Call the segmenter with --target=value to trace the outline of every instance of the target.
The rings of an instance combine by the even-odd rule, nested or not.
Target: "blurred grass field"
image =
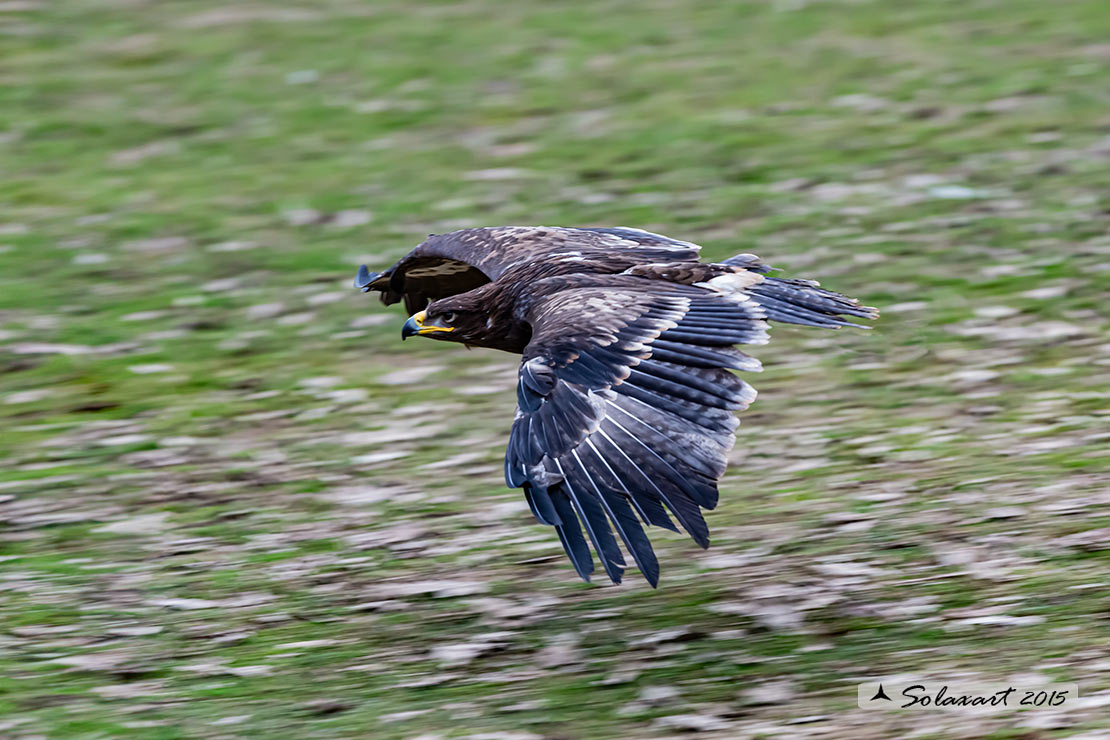
[[[0,738],[322,738],[562,740],[669,737],[694,731],[707,738],[1110,738],[1110,85],[1110,9],[1105,2],[1008,0],[519,2],[24,0],[0,3]],[[778,326],[754,383],[762,395],[742,423],[707,552],[668,532],[654,535],[664,570],[660,590],[579,584],[552,534],[501,481],[501,457],[513,411],[514,357],[398,338],[402,317],[349,287],[360,261],[381,269],[431,232],[502,223],[639,226],[702,243],[710,259],[746,252],[884,309],[874,332],[814,332]],[[893,674],[1000,682],[1029,674],[1078,683],[1086,698],[1073,709],[972,718],[859,711],[854,683]]]

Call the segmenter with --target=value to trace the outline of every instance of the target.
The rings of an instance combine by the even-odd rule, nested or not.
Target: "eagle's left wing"
[[[764,309],[739,291],[729,296],[716,290],[633,277],[618,277],[619,287],[572,287],[534,301],[527,311],[534,335],[524,353],[518,381],[518,407],[506,456],[506,478],[510,487],[523,487],[535,517],[542,523],[554,526],[579,575],[588,580],[594,566],[582,525],[609,578],[619,583],[626,565],[613,533],[614,529],[652,587],[658,582],[659,566],[642,525],[653,524],[677,531],[668,510],[700,546],[708,547],[708,529],[700,511],[717,504],[717,481],[726,469],[726,454],[734,442],[735,411],[748,407],[756,391],[730,370],[759,370],[759,362],[732,347],[736,344],[759,344],[767,341]],[[747,273],[731,277],[735,289],[761,280],[759,275]]]

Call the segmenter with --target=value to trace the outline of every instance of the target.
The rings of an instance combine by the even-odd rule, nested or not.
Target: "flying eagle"
[[[767,343],[769,321],[829,328],[858,326],[839,317],[877,318],[879,311],[809,281],[774,277],[756,255],[742,254],[715,264],[698,262],[699,245],[632,228],[502,227],[472,228],[430,237],[381,274],[360,267],[354,284],[364,292],[377,291],[387,306],[403,300],[410,317],[403,325],[402,338],[415,335],[522,354],[517,383],[517,408],[504,461],[507,486],[522,489],[536,520],[554,528],[577,573],[587,582],[595,568],[587,537],[610,580],[619,584],[626,566],[617,535],[649,584],[657,586],[660,567],[642,525],[650,524],[678,532],[672,516],[703,549],[709,546],[708,529],[700,509],[714,509],[737,422],[734,412],[749,407],[757,392],[731,370],[758,371],[762,365],[734,345]]]

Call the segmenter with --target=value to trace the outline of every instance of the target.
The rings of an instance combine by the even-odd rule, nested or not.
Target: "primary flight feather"
[[[877,318],[877,310],[806,280],[778,279],[755,255],[743,254],[719,263],[699,263],[695,244],[632,228],[503,227],[465,229],[431,237],[381,274],[361,267],[354,283],[365,292],[378,291],[386,305],[402,301],[410,314],[401,337],[417,335],[522,354],[517,387],[517,408],[505,457],[506,484],[522,489],[537,521],[553,527],[579,576],[588,581],[595,568],[591,545],[608,577],[618,584],[627,565],[617,538],[651,586],[657,586],[660,568],[643,526],[654,525],[677,531],[676,520],[702,548],[708,546],[708,528],[700,510],[714,508],[737,424],[735,412],[749,407],[757,392],[732,371],[759,371],[760,363],[734,346],[768,342],[768,321],[831,328],[854,325],[841,317]]]

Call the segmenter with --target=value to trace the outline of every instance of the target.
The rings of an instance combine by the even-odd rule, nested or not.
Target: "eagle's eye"
[[[457,316],[456,312],[448,311],[443,314],[442,317],[443,321],[448,324],[452,324],[456,321]]]

